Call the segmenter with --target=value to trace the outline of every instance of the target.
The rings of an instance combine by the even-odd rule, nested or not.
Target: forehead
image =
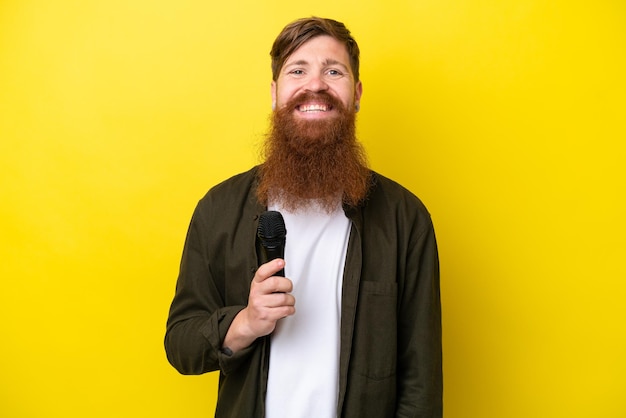
[[[348,51],[345,45],[333,37],[326,35],[321,35],[307,41],[295,50],[285,61],[284,66],[292,65],[297,62],[301,64],[311,64],[323,62],[332,62],[342,64],[349,69],[349,63],[350,61]]]

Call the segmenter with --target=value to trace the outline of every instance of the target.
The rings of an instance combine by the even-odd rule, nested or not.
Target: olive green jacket
[[[372,188],[367,200],[361,207],[344,209],[352,224],[344,273],[341,318],[341,339],[337,417],[353,418],[442,417],[442,369],[441,316],[438,255],[433,226],[429,214],[418,198],[396,183],[372,171]],[[198,374],[220,370],[220,381],[216,417],[263,418],[269,359],[269,337],[257,339],[251,346],[230,356],[220,351],[224,337],[234,317],[247,304],[250,282],[258,265],[255,241],[258,218],[266,208],[257,201],[255,194],[257,167],[215,186],[200,200],[192,217],[183,253],[176,290],[168,318],[165,345],[169,362],[182,374]]]

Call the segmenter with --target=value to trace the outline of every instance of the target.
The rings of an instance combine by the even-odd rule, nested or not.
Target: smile
[[[326,105],[322,104],[313,104],[311,105],[301,105],[297,107],[298,111],[303,112],[325,112],[331,109],[330,108],[330,107]]]

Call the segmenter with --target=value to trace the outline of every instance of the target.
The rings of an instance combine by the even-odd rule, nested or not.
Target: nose
[[[321,75],[311,75],[307,82],[305,86],[305,90],[313,92],[327,91],[329,87]]]

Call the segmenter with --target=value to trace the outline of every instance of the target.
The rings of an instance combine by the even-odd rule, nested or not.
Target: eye
[[[327,71],[327,74],[334,77],[338,77],[343,75],[343,73],[335,69],[331,69]]]
[[[297,76],[300,76],[304,74],[304,70],[300,69],[295,69],[291,71],[290,70],[290,74]]]

